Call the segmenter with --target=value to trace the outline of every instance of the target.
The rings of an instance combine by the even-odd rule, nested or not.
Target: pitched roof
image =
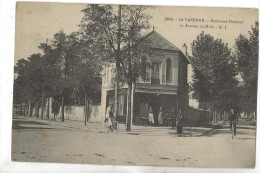
[[[175,45],[170,42],[165,38],[155,31],[153,29],[153,31],[143,36],[140,40],[141,42],[141,40],[145,40],[149,42],[149,46],[152,48],[154,48],[168,50],[181,52],[182,51],[175,46]]]
[[[182,55],[181,57],[186,61],[189,63],[190,63],[188,59],[184,54],[182,51],[169,41],[157,32],[154,29],[153,31],[143,36],[139,39],[137,44],[144,42],[148,43],[149,48],[155,49],[159,49],[169,51],[173,51],[181,53]]]

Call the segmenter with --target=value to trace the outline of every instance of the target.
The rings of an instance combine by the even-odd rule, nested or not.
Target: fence
[[[210,112],[208,111],[206,111],[190,107],[184,111],[184,118],[185,122],[189,122],[192,125],[196,125],[201,124],[210,123],[211,119]]]

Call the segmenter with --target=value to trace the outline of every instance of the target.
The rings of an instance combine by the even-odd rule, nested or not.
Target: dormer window
[[[172,74],[172,70],[171,65],[172,67],[171,63],[171,59],[167,59],[166,62],[166,82],[171,82],[172,78],[171,72]]]

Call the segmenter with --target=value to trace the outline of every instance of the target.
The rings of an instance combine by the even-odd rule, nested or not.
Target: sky
[[[182,46],[185,42],[188,47],[188,52],[191,56],[190,44],[202,31],[215,37],[223,40],[223,42],[228,43],[229,47],[234,51],[234,40],[241,34],[248,35],[248,32],[255,21],[258,21],[258,10],[245,8],[216,8],[194,7],[153,6],[155,7],[148,12],[154,17],[150,22],[155,28],[155,30],[175,45],[182,50]],[[40,43],[45,42],[47,38],[51,39],[55,33],[62,29],[67,34],[78,30],[78,26],[83,15],[81,11],[87,4],[59,3],[35,2],[17,2],[16,7],[15,40],[15,63],[21,58],[26,58],[34,53],[42,53],[37,47]],[[188,82],[191,82],[191,69],[189,66],[188,71]],[[148,31],[152,31],[152,28]]]

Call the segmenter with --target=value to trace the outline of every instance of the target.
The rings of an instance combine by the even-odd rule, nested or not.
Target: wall
[[[65,106],[64,109],[64,119],[70,120],[74,120],[85,121],[85,116],[84,111],[85,113],[85,107],[83,106]],[[100,110],[101,106],[99,105],[90,105],[89,114],[88,122],[103,122],[104,120],[104,119],[100,114]],[[58,118],[62,117],[61,116],[61,106],[58,114]]]
[[[79,106],[75,105],[71,106],[65,105],[64,108],[64,119],[67,120],[72,120],[85,121],[85,113],[84,115],[85,110],[84,106]],[[90,105],[89,114],[89,122],[103,122],[104,120],[104,116],[101,116],[101,106],[99,105]],[[50,97],[49,110],[49,118],[51,119],[55,118],[54,117],[54,113],[52,113],[52,105],[53,101]],[[46,99],[43,111],[43,119],[47,119],[47,104],[48,106],[47,99]],[[58,115],[55,117],[56,119],[60,119],[61,117],[61,106],[60,106]],[[33,107],[32,112],[32,116],[34,116],[36,115],[36,111],[35,107]],[[41,106],[39,106],[39,117],[41,117]]]

